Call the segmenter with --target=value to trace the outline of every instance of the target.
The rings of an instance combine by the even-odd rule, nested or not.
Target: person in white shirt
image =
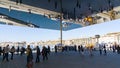
[[[3,62],[6,58],[6,61],[10,61],[8,60],[9,52],[10,50],[9,45],[7,45],[4,50],[4,54],[5,53],[3,57],[3,61],[2,59]]]

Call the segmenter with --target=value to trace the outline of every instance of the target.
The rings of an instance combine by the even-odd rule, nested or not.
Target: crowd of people
[[[80,45],[76,46],[78,45],[70,46],[63,46],[62,48],[62,52],[67,51],[77,51],[82,55],[84,55],[84,52],[87,51],[89,52],[90,56],[93,56],[93,51],[99,51],[100,56],[101,55],[104,54],[102,55],[107,55],[107,51],[110,50],[108,51],[113,51],[113,53],[118,52],[116,53],[120,54],[120,45],[118,45],[116,44],[108,47],[108,45],[106,44],[100,44],[96,45],[99,46],[97,48],[92,45],[86,46]],[[55,48],[55,52],[57,52],[56,46]]]
[[[22,47],[20,49],[19,45],[16,49],[13,45],[10,49],[10,46],[8,45],[5,46],[7,47],[0,47],[0,55],[3,56],[2,61],[3,63],[6,59],[7,62],[9,62],[9,56],[10,54],[10,59],[13,60],[14,58],[14,54],[19,55],[23,56],[21,55],[26,54],[26,59],[27,57],[26,62],[27,62],[26,65],[28,68],[31,68],[33,65],[33,56],[34,58],[33,54],[33,50],[37,51],[36,52],[35,54],[36,60],[35,58],[35,63],[39,63],[40,61],[40,56],[42,56],[42,61],[48,60],[48,55],[50,55],[51,50],[50,46],[47,47],[43,46],[41,51],[39,47],[40,46],[36,46],[36,47],[32,49],[29,44],[27,47],[28,48]],[[61,46],[63,47],[55,45],[54,49],[56,54],[60,49],[61,47],[61,52],[65,52],[72,51],[78,52],[82,55],[84,55],[84,52],[87,51],[89,52],[90,56],[91,56],[95,55],[93,53],[93,51],[99,51],[100,55],[103,55],[101,54],[106,55],[107,55],[107,50],[106,46],[108,45],[104,44],[99,44],[99,50],[97,50],[93,47],[95,46],[83,47],[85,46],[81,45],[76,46],[78,45],[70,46]],[[119,55],[120,53],[120,46],[118,45],[114,45],[112,46],[111,46],[108,48],[114,52],[112,53],[117,52]]]
[[[20,49],[19,45],[16,50],[14,46],[11,47],[11,49],[9,45],[5,45],[7,46],[2,48],[1,46],[0,49],[0,56],[3,56],[2,61],[3,63],[6,59],[7,62],[9,62],[9,56],[10,54],[10,59],[13,60],[14,56],[14,54],[18,55],[22,55],[21,56],[26,53],[27,61],[26,66],[29,68],[31,68],[33,65],[33,50],[37,50],[36,51],[35,55],[36,53],[36,56],[35,63],[39,63],[40,61],[40,54],[43,58],[42,57],[43,61],[48,60],[48,54],[50,54],[50,46],[46,47],[44,45],[41,52],[39,46],[37,46],[33,49],[32,49],[29,44],[27,47],[28,48],[21,47]]]

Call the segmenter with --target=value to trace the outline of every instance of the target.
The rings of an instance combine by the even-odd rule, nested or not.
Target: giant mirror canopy
[[[0,24],[13,25],[28,27],[37,28],[43,28],[47,29],[60,30],[60,17],[62,17],[62,26],[64,31],[65,31],[69,30],[83,27],[92,25],[101,23],[105,23],[105,22],[113,20],[118,19],[120,18],[120,0],[85,0],[0,0]]]

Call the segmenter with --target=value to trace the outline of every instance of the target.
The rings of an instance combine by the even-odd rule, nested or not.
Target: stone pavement
[[[82,56],[77,52],[63,52],[65,53],[60,53],[54,54],[56,53],[51,53],[49,57],[49,60],[45,61],[42,61],[42,58],[40,63],[34,63],[34,67],[32,68],[120,68],[120,54],[110,52],[106,55],[108,56],[102,55],[100,57],[99,52],[94,52],[94,56],[90,56],[87,51],[86,53],[85,51],[85,54],[86,55]],[[1,62],[2,57],[0,57],[0,68],[26,68],[26,57],[24,54],[23,56],[15,55],[14,60],[10,60],[9,62]],[[35,57],[34,58],[35,60]]]

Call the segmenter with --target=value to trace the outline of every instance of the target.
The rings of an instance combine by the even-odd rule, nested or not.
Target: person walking
[[[55,48],[55,53],[57,53],[57,46],[55,44],[54,50]]]
[[[40,61],[39,55],[40,56],[41,55],[39,46],[37,46],[36,49],[37,50],[36,53],[36,63],[39,63]]]
[[[7,61],[9,61],[8,58],[9,54],[8,54],[10,50],[9,47],[9,45],[7,45],[4,49],[4,55],[2,60],[3,62],[6,58]]]
[[[80,47],[81,55],[84,55],[84,47],[81,45]]]
[[[107,55],[106,45],[104,43],[103,45],[104,55]]]
[[[90,56],[93,56],[93,47],[94,49],[93,44],[90,44],[89,48],[90,54]]]
[[[50,51],[50,46],[48,46],[47,50],[48,48],[48,53],[50,56],[51,49]]]
[[[25,48],[23,47],[21,47],[20,52],[21,57],[25,52]]]
[[[13,45],[10,51],[11,55],[11,60],[13,60],[13,56],[15,51],[15,47]]]
[[[17,50],[17,55],[19,55],[19,53],[20,49],[18,45],[16,52]]]
[[[48,52],[46,47],[44,45],[42,50],[43,62],[45,59],[48,60]]]
[[[0,57],[2,53],[2,47],[0,47]]]
[[[78,47],[78,51],[80,54],[80,44]]]
[[[102,54],[102,50],[103,48],[101,44],[97,44],[99,45],[99,52],[101,56]]]
[[[26,51],[27,57],[27,68],[32,68],[33,66],[33,58],[32,49],[31,49],[29,44]]]
[[[118,44],[117,49],[117,53],[120,54],[120,46]]]

